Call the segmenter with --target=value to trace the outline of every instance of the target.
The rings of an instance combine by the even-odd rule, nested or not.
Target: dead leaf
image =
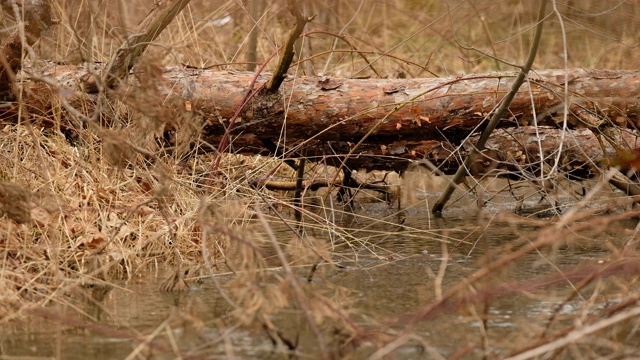
[[[77,250],[87,250],[91,249],[95,250],[100,248],[106,244],[108,240],[107,236],[101,233],[96,233],[94,234],[88,234],[79,238],[77,241]]]

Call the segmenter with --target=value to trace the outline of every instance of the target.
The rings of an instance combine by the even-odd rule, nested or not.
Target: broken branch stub
[[[288,0],[288,6],[290,11],[296,19],[296,23],[290,32],[286,43],[283,48],[276,68],[265,88],[266,93],[273,93],[277,92],[285,78],[293,59],[295,53],[294,49],[295,43],[302,33],[307,23],[313,20],[315,16],[305,17],[298,8],[298,2],[295,0]]]
[[[122,46],[117,51],[112,57],[106,70],[105,81],[106,88],[113,88],[120,81],[126,78],[135,64],[149,44],[152,43],[190,1],[191,0],[165,0],[157,3],[154,8],[140,23]],[[94,92],[98,90],[96,84],[92,84],[86,88]]]

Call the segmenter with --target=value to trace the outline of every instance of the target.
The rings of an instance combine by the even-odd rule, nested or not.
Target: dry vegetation
[[[457,193],[455,206],[474,220],[458,224],[459,229],[433,230],[437,222],[401,224],[406,216],[429,216],[420,210],[430,198],[415,196],[439,189],[441,179],[415,172],[400,180],[391,174],[356,174],[360,181],[379,181],[393,191],[404,180],[402,211],[395,210],[375,192],[359,191],[355,202],[345,206],[324,189],[306,192],[302,209],[291,200],[291,193],[251,188],[252,179],[293,180],[296,173],[277,159],[225,154],[219,159],[215,145],[200,141],[198,127],[177,129],[172,145],[161,136],[172,115],[157,107],[154,92],[145,92],[144,84],[153,82],[163,66],[214,67],[231,70],[246,70],[251,30],[257,31],[256,62],[266,60],[285,39],[292,20],[283,2],[262,2],[254,24],[244,1],[193,0],[148,49],[137,66],[145,70],[136,94],[112,93],[100,110],[111,115],[109,124],[69,123],[62,111],[44,119],[25,116],[17,123],[3,119],[0,140],[0,300],[1,323],[18,323],[31,315],[117,337],[129,338],[158,352],[176,353],[170,341],[154,343],[149,340],[161,332],[138,335],[73,321],[81,315],[54,316],[58,305],[103,302],[112,290],[138,281],[157,282],[156,291],[174,293],[205,283],[217,286],[229,310],[223,320],[205,321],[182,314],[183,325],[203,334],[211,328],[221,332],[215,344],[227,342],[226,354],[232,358],[234,341],[224,338],[236,329],[250,329],[271,339],[282,354],[329,358],[380,358],[407,344],[414,344],[434,357],[534,357],[546,354],[550,358],[613,356],[640,352],[639,336],[637,234],[612,225],[638,217],[628,197],[614,196],[605,181],[589,182],[585,194],[579,194],[582,185],[558,179],[553,186],[513,187],[492,179],[469,183],[469,194]],[[511,69],[526,60],[538,1],[307,0],[307,12],[319,14],[308,26],[302,53],[308,58],[293,64],[290,74],[343,76],[428,77]],[[638,63],[639,8],[631,1],[565,1],[552,2],[535,68],[581,67],[632,70]],[[61,63],[106,62],[155,3],[151,0],[105,1],[52,0],[57,25],[40,40],[25,60],[32,65],[46,59]],[[410,313],[379,316],[358,309],[358,295],[332,281],[330,274],[358,267],[363,258],[372,269],[402,259],[402,254],[386,248],[385,241],[401,229],[407,241],[443,244],[433,270],[425,272],[426,294]],[[522,336],[512,343],[488,337],[491,319],[488,304],[518,294],[558,304],[545,321],[517,330]],[[431,346],[425,323],[448,320],[448,314],[478,320],[483,326],[443,353]],[[513,262],[536,253],[543,270],[525,279],[509,277]],[[456,281],[445,280],[447,263],[458,254],[477,254],[475,262]],[[597,249],[601,257],[563,265],[561,253],[575,249]],[[331,180],[337,175],[334,168],[310,164],[305,178]],[[488,240],[495,225],[515,230],[513,241],[493,243]],[[17,23],[4,12],[0,18],[2,37],[15,29]],[[305,338],[281,323],[281,317],[293,313]],[[482,213],[470,199],[479,196],[489,200],[490,210]],[[192,347],[184,355],[208,357],[207,348]],[[580,307],[569,316],[560,310],[577,299]],[[540,193],[550,200],[551,206],[535,204]],[[294,220],[294,207],[302,210],[303,225]],[[529,212],[511,214],[525,202]],[[134,356],[153,356],[137,347]],[[95,109],[77,109],[89,118]],[[369,66],[354,48],[367,55]],[[335,36],[345,36],[350,45]],[[525,227],[530,233],[517,235]]]

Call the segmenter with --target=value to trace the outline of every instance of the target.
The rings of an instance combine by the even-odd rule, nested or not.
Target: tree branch
[[[498,108],[493,114],[487,126],[481,135],[475,147],[466,158],[464,163],[458,170],[445,190],[437,200],[432,209],[432,214],[441,215],[443,208],[450,198],[458,184],[460,184],[466,175],[469,168],[484,148],[487,140],[500,121],[504,113],[508,108],[528,74],[535,59],[538,49],[541,37],[545,15],[546,0],[540,0],[536,29],[533,42],[531,46],[529,54],[524,66],[521,69],[509,92],[505,97]]]
[[[295,0],[289,0],[288,3],[289,9],[296,19],[296,24],[290,33],[287,41],[283,49],[276,68],[271,78],[265,87],[266,93],[276,93],[284,80],[287,72],[292,62],[295,53],[294,46],[296,41],[302,33],[307,23],[313,20],[315,16],[305,17],[298,8],[297,1]]]
[[[189,4],[190,0],[167,0],[157,4],[155,8],[148,14],[129,37],[127,41],[121,46],[111,59],[106,70],[105,81],[106,88],[113,88],[117,82],[127,77],[130,71],[150,43],[154,41],[157,37],[184,7]],[[93,92],[98,89],[89,87]]]

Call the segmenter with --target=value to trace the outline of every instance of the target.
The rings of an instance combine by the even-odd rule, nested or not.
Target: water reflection
[[[24,357],[34,356],[64,359],[173,358],[179,355],[184,358],[261,358],[267,356],[278,358],[271,339],[262,331],[252,332],[239,327],[229,315],[231,307],[220,295],[218,288],[208,281],[200,285],[193,282],[191,290],[178,296],[158,292],[158,283],[145,278],[120,285],[78,308],[57,305],[46,309],[59,315],[58,321],[43,320],[42,316],[27,317],[25,321],[12,322],[2,330],[0,349],[3,356]],[[339,219],[340,226],[349,228],[350,244],[335,241],[333,249],[337,266],[326,264],[313,281],[328,281],[351,290],[362,322],[374,317],[379,324],[392,323],[401,331],[402,325],[395,322],[401,314],[409,314],[436,300],[439,292],[452,286],[476,271],[484,262],[501,257],[501,253],[532,241],[538,234],[538,227],[491,220],[495,214],[470,214],[461,209],[458,214],[452,212],[444,219],[431,218],[426,208],[409,208],[400,213],[388,209],[385,204],[372,204],[354,216],[346,214]],[[570,285],[545,289],[543,293],[519,293],[493,299],[485,310],[483,303],[472,303],[445,316],[418,325],[416,332],[422,342],[410,342],[398,349],[394,356],[400,359],[420,358],[436,353],[446,357],[469,346],[468,358],[478,358],[481,354],[478,343],[488,342],[495,356],[504,355],[513,343],[526,343],[528,334],[542,330],[552,314],[561,322],[563,316],[583,311],[586,299],[579,297],[565,303]],[[606,240],[582,235],[586,240],[570,247],[564,246],[526,255],[510,266],[501,269],[487,282],[522,281],[588,260],[599,261],[610,254]],[[298,315],[292,311],[291,318],[278,318],[283,328],[300,329]],[[301,329],[301,344],[314,344],[308,331]],[[291,230],[275,225],[275,231],[283,238],[291,237]],[[328,236],[326,227],[307,230],[314,236]],[[373,350],[363,346],[359,357]],[[385,221],[365,222],[365,218],[377,218]],[[604,304],[591,304],[593,310]],[[224,285],[225,276],[218,279]],[[314,350],[304,349],[311,355]]]

